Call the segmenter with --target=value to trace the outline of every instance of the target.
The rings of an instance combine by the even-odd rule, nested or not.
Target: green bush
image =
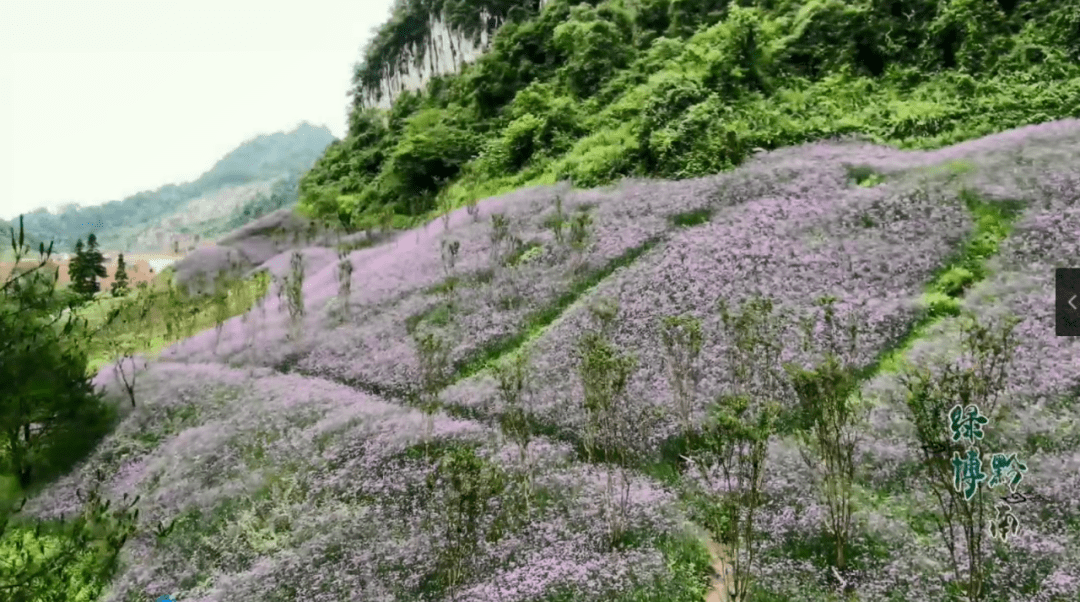
[[[954,267],[950,269],[939,278],[937,287],[938,291],[949,297],[958,297],[972,284],[976,281],[977,277],[972,271],[962,267]]]
[[[613,132],[602,132],[598,135],[586,137],[579,142],[569,154],[554,167],[557,180],[571,180],[575,186],[585,188],[607,184],[624,175],[633,173],[638,150],[629,127]]]
[[[524,185],[571,178],[579,186],[601,185],[627,174],[655,177],[697,177],[737,166],[756,148],[770,149],[848,134],[904,148],[931,149],[1015,127],[1065,117],[1078,117],[1071,99],[1080,93],[1080,19],[1073,8],[1045,3],[1024,6],[957,0],[940,7],[936,0],[908,0],[902,5],[815,0],[747,5],[720,0],[550,1],[537,13],[534,4],[514,1],[490,8],[509,19],[493,36],[489,51],[457,73],[433,78],[422,92],[400,94],[387,112],[363,107],[361,90],[397,69],[407,45],[423,41],[423,3],[403,3],[365,54],[365,63],[358,68],[348,137],[331,147],[300,184],[302,204],[316,206],[322,216],[346,218],[391,207],[401,217],[434,210],[436,195],[445,202],[464,203]],[[421,23],[417,31],[396,31],[394,24]],[[456,14],[477,31],[487,26]]]
[[[628,14],[608,3],[599,10],[582,4],[571,9],[571,19],[555,28],[553,40],[555,46],[569,58],[559,71],[559,75],[566,89],[578,98],[588,98],[598,91],[601,84],[615,73],[629,64],[633,56],[632,33]]]
[[[23,507],[13,499],[71,469],[115,423],[115,412],[94,389],[87,373],[87,343],[90,335],[85,320],[77,319],[75,303],[63,304],[65,296],[56,294],[56,275],[43,269],[52,251],[41,248],[37,266],[11,275],[0,286],[0,382],[5,383],[0,392],[0,478],[15,477],[0,500],[0,588],[4,600],[15,602],[91,601],[97,599],[116,568],[117,554],[134,529],[136,513],[130,512],[132,503],[110,510],[93,485],[86,496],[80,496],[83,512],[72,521],[40,522],[32,527],[27,520],[14,520]],[[19,235],[11,234],[16,259],[27,255],[21,218]]]
[[[708,91],[698,79],[684,73],[664,73],[656,78],[652,87],[652,93],[641,111],[641,124],[638,133],[638,142],[645,171],[664,171],[662,165],[667,162],[669,144],[663,135],[657,137],[656,133],[663,130],[692,106],[698,105],[708,97]]]
[[[774,61],[771,48],[773,33],[763,28],[763,16],[760,10],[733,6],[724,22],[712,28],[717,31],[719,42],[711,46],[706,53],[707,71],[703,82],[707,88],[718,92],[726,99],[733,99],[747,93],[758,92],[767,94],[772,88],[772,79],[774,75]]]
[[[941,292],[935,291],[926,295],[925,304],[931,317],[959,316],[960,312],[960,305],[957,299]]]

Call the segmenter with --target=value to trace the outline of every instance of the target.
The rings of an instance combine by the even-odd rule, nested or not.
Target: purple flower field
[[[594,326],[589,305],[604,298],[619,303],[610,341],[637,360],[626,389],[630,406],[659,413],[642,446],[653,453],[680,429],[676,398],[666,376],[659,326],[666,316],[689,315],[702,322],[701,381],[692,402],[693,422],[700,423],[711,400],[736,389],[724,358],[733,345],[716,308],[721,299],[733,310],[757,294],[774,300],[770,334],[785,346],[780,359],[809,369],[822,354],[802,347],[798,320],[815,315],[814,300],[834,296],[839,317],[859,323],[859,347],[845,359],[861,367],[876,365],[925,315],[924,296],[941,271],[963,254],[978,221],[958,192],[960,184],[983,202],[1022,201],[1025,207],[985,265],[986,277],[963,292],[958,304],[983,320],[1016,315],[1016,349],[1000,401],[1004,418],[985,427],[996,451],[1019,452],[1029,469],[1022,482],[1044,499],[1014,509],[1024,529],[1009,542],[988,583],[1006,599],[1058,602],[1080,597],[1080,342],[1054,335],[1054,268],[1069,266],[1080,253],[1080,121],[1069,120],[1014,130],[933,152],[904,152],[848,139],[763,153],[732,173],[678,182],[628,180],[607,189],[530,188],[480,202],[478,221],[464,209],[386,242],[348,254],[353,267],[347,317],[332,315],[339,289],[336,251],[325,240],[304,250],[304,317],[291,334],[286,299],[273,287],[261,306],[170,347],[139,376],[136,406],[82,468],[33,499],[27,510],[42,517],[73,510],[76,489],[95,467],[106,470],[109,495],[139,494],[146,533],[129,543],[108,601],[129,602],[168,594],[179,600],[396,600],[421,589],[455,544],[446,513],[456,503],[432,460],[416,451],[431,445],[473,449],[481,464],[510,482],[477,511],[471,529],[503,535],[476,541],[457,586],[457,600],[528,602],[568,589],[576,600],[596,600],[668,571],[660,541],[677,535],[688,514],[678,488],[642,473],[629,474],[625,529],[645,534],[634,546],[607,547],[606,465],[583,462],[572,446],[588,426],[576,352],[581,333]],[[944,600],[948,553],[936,533],[919,531],[932,497],[907,481],[918,451],[897,372],[882,369],[861,384],[872,408],[859,451],[855,546],[859,560],[845,576],[859,601]],[[753,566],[757,581],[778,600],[828,600],[837,587],[823,562],[799,552],[821,535],[825,507],[809,478],[794,437],[776,437],[769,448],[760,523],[764,541]],[[492,371],[481,365],[440,391],[440,400],[457,411],[436,413],[431,424],[402,397],[378,398],[369,391],[399,391],[418,382],[421,372],[410,331],[414,328],[448,342],[452,363],[527,351],[530,382],[526,400],[533,419],[561,436],[535,436],[524,465],[516,447],[492,422],[505,412]],[[944,363],[960,360],[960,319],[946,316],[926,324],[905,349],[904,361],[939,374]],[[558,241],[551,226],[557,195],[568,220],[584,212],[592,218],[585,244],[579,250]],[[532,475],[537,505],[512,529],[500,526],[522,475]],[[536,249],[510,261],[492,240],[494,214],[506,216],[509,234]],[[259,266],[281,280],[289,274],[291,251],[276,247]],[[873,187],[853,183],[852,168],[867,168],[884,179]],[[445,262],[444,243],[461,243],[453,267]],[[679,226],[679,219],[706,210],[711,216],[704,222]],[[107,367],[96,381],[120,399]],[[150,530],[159,521],[177,526],[161,539]],[[449,275],[459,278],[452,293],[437,292]],[[769,393],[791,399],[790,384]]]

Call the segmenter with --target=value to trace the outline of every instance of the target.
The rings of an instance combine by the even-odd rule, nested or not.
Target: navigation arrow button
[[[1080,268],[1055,268],[1055,294],[1054,298],[1055,314],[1055,336],[1080,336]]]

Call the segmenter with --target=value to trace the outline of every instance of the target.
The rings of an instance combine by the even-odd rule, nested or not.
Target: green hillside
[[[348,136],[325,147],[311,169],[247,203],[217,227],[232,228],[300,198],[299,211],[275,213],[164,269],[153,287],[71,309],[87,321],[70,332],[48,321],[60,307],[35,285],[0,288],[0,383],[0,441],[0,600],[26,602],[338,602],[1077,602],[1080,592],[1080,337],[1058,335],[1057,268],[1075,266],[1080,248],[1080,0],[620,1],[399,0],[355,67]],[[433,49],[434,16],[450,26],[452,45],[493,33],[491,49],[474,63],[374,108]],[[223,159],[204,181],[218,187],[271,172],[259,157],[279,157],[271,137]],[[97,369],[89,409],[74,412],[64,386]],[[227,273],[244,274],[202,296],[169,284]],[[338,220],[345,228],[320,232],[300,216]]]
[[[616,0],[600,2],[551,1],[541,10],[530,0],[403,0],[367,48],[355,72],[349,135],[331,145],[301,183],[301,203],[319,213],[361,226],[390,206],[399,215],[423,215],[442,205],[456,206],[521,186],[567,179],[580,188],[601,185],[627,175],[681,178],[712,173],[738,165],[755,151],[848,134],[904,148],[932,148],[1014,127],[1078,114],[1080,91],[1080,8],[1076,1],[901,0],[724,2],[717,0]],[[405,71],[405,52],[422,61],[430,35],[425,24],[445,6],[448,22],[466,37],[500,22],[489,52],[457,74],[433,79],[420,94],[402,93],[388,111],[366,108],[363,101],[379,90],[379,82]],[[476,22],[480,8],[493,16],[485,23]]]
[[[88,207],[70,206],[55,214],[42,210],[25,215],[26,230],[55,242],[57,251],[70,251],[76,240],[87,236],[90,231],[95,231],[103,248],[129,249],[130,242],[140,232],[182,209],[188,201],[234,186],[263,181],[279,181],[277,189],[250,202],[246,208],[250,215],[271,206],[275,209],[295,202],[295,180],[310,167],[334,138],[327,128],[313,126],[305,122],[292,131],[258,136],[244,142],[223,157],[197,179],[191,182],[165,185],[153,191],[141,192],[125,199]],[[236,211],[236,217],[242,218],[245,206]]]

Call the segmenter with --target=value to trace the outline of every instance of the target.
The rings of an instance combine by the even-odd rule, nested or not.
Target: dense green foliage
[[[38,522],[35,526],[17,516],[22,506],[13,500],[32,486],[38,486],[70,470],[115,423],[115,413],[93,388],[87,372],[87,358],[84,343],[90,336],[85,323],[74,316],[75,305],[56,292],[56,273],[43,270],[52,249],[39,244],[40,259],[35,266],[12,273],[0,287],[0,383],[0,478],[0,485],[14,476],[16,492],[0,491],[0,599],[15,602],[44,602],[97,599],[116,567],[117,555],[133,528],[137,513],[129,511],[134,502],[113,509],[97,495],[95,487],[82,497],[83,512],[69,521]],[[21,226],[18,237],[11,231],[12,248],[17,259],[29,254]]]
[[[70,245],[90,228],[95,230],[103,247],[127,249],[130,239],[146,228],[158,224],[163,218],[180,210],[189,201],[227,187],[284,177],[297,177],[309,167],[335,137],[325,128],[304,123],[292,131],[258,136],[245,142],[216,162],[214,166],[194,181],[180,184],[169,184],[152,191],[144,191],[124,199],[88,207],[70,205],[55,214],[41,208],[24,216],[27,229],[43,240],[52,240],[58,248]]]
[[[117,266],[114,281],[111,285],[111,294],[115,296],[121,296],[127,292],[129,287],[129,282],[123,254],[120,253],[117,260]]]
[[[95,234],[91,233],[88,237],[85,250],[81,238],[77,241],[74,250],[75,254],[69,265],[70,288],[73,292],[90,298],[100,290],[100,284],[96,278],[106,278],[107,271],[104,265],[104,258],[98,247],[98,242]]]
[[[568,179],[582,187],[601,185],[627,175],[679,178],[709,174],[736,166],[754,152],[835,136],[854,135],[903,147],[936,147],[1022,125],[1075,115],[1080,44],[1080,6],[1076,1],[906,0],[723,2],[716,0],[613,0],[575,4],[570,0],[552,0],[540,11],[534,1],[470,2],[471,13],[455,2],[399,1],[392,17],[368,46],[355,75],[348,137],[333,144],[300,183],[301,208],[357,225],[390,208],[398,215],[417,217],[525,185]],[[386,111],[365,106],[364,96],[374,94],[382,81],[408,72],[403,56],[424,55],[427,17],[445,8],[451,31],[480,31],[465,22],[482,6],[500,23],[488,52],[456,74],[433,78],[421,93],[402,93]]]

